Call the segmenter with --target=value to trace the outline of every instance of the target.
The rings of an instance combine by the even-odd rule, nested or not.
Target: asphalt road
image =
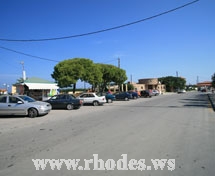
[[[197,92],[190,92],[192,93],[180,94],[162,95],[151,98],[142,98],[126,102],[120,101],[96,107],[90,106],[85,106],[78,110],[66,111],[68,110],[52,110],[49,115],[33,119],[20,117],[6,118],[0,117],[0,176],[38,176],[42,175],[51,176],[59,175],[66,176],[78,176],[87,175],[91,176],[128,175],[166,176],[170,175],[181,176],[213,176],[215,172],[215,113],[211,108],[206,94]],[[48,164],[45,169],[37,171],[32,160],[33,159],[80,159],[79,165],[84,166],[76,170],[72,169],[68,170],[65,163],[60,170],[52,170]],[[119,160],[126,161],[125,154],[128,162],[132,159],[139,161],[145,161],[146,168],[141,170],[131,170],[132,163],[127,171],[117,169],[110,164]],[[89,164],[90,170],[78,170],[85,167],[84,159],[88,160],[93,159],[96,161],[95,155],[106,164],[105,170],[93,170],[96,166],[93,164]],[[155,169],[151,159],[168,159],[163,171],[159,168]],[[172,171],[168,170],[168,166],[173,169]],[[121,168],[125,165],[121,162]],[[112,166],[113,170],[109,170]]]

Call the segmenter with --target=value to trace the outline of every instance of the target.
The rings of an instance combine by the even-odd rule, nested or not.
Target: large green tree
[[[101,70],[99,66],[96,64],[92,64],[91,66],[86,69],[85,73],[86,75],[82,78],[82,82],[83,81],[87,82],[92,85],[92,89],[95,90],[95,88],[99,86],[102,81],[102,75],[103,75]]]
[[[82,66],[75,61],[77,60],[70,59],[59,62],[54,68],[54,70],[52,74],[51,73],[52,78],[54,78],[57,83],[58,83],[59,87],[68,87],[72,85],[75,85],[76,83],[80,78],[84,71]]]
[[[114,82],[118,84],[122,84],[123,83],[127,80],[126,71],[115,66],[106,64],[94,64],[92,60],[83,58],[72,58],[74,59],[70,59],[59,62],[54,68],[54,72],[50,75],[53,77],[60,87],[67,87],[73,85],[73,92],[75,92],[76,86],[77,81],[79,80],[84,81],[92,85],[93,88],[100,87],[100,91],[104,91],[106,87],[111,83],[109,82]]]
[[[107,64],[96,64],[99,66],[102,73],[102,81],[100,85],[100,90],[103,91],[109,86],[111,82],[113,82],[117,84],[121,84],[125,82],[127,79],[126,73],[125,70],[124,70],[113,65]]]
[[[93,63],[91,60],[82,58],[73,58],[75,59],[70,59],[59,62],[54,68],[53,74],[51,76],[55,79],[59,86],[60,87],[66,87],[73,86],[73,92],[75,92],[76,86],[76,84],[79,79],[83,81],[87,80],[91,80],[92,76],[91,75],[91,71],[89,74],[89,69],[92,67]],[[88,72],[88,74],[85,73]]]
[[[171,92],[173,92],[177,90],[178,89],[184,89],[186,84],[186,80],[183,78],[179,77],[167,76],[168,77],[163,77],[158,79],[163,85],[164,83],[166,87],[166,91]]]
[[[81,66],[83,71],[82,72],[80,75],[79,79],[82,81],[86,82],[92,85],[93,88],[97,87],[97,86],[102,80],[102,73],[99,66],[93,63],[93,61],[89,59],[81,58],[76,58],[72,60],[74,61],[72,62],[74,62],[76,66],[77,65]]]

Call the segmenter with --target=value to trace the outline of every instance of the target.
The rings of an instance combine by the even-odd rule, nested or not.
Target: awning
[[[47,83],[48,84],[44,83],[24,83],[28,88],[34,90],[32,89],[36,90],[40,89],[38,90],[45,90],[49,89],[48,90],[54,89],[58,89],[60,88],[56,85],[58,84],[53,84],[49,83],[51,84]]]

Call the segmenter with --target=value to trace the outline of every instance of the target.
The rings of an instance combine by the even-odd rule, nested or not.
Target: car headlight
[[[45,106],[41,105],[40,104],[39,109],[45,109]]]

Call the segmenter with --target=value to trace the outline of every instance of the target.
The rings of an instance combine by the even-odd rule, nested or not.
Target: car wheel
[[[94,101],[93,104],[93,106],[98,106],[99,104],[99,102],[98,101]]]
[[[32,108],[31,107],[28,111],[28,115],[30,118],[34,118],[38,116],[38,113],[36,109]]]
[[[112,103],[112,99],[108,99],[107,101],[108,103]]]
[[[133,99],[137,99],[136,95],[135,97],[134,95]]]
[[[128,101],[128,97],[125,97],[125,101]]]
[[[72,110],[74,108],[72,104],[67,104],[66,108],[68,109],[66,110]]]

